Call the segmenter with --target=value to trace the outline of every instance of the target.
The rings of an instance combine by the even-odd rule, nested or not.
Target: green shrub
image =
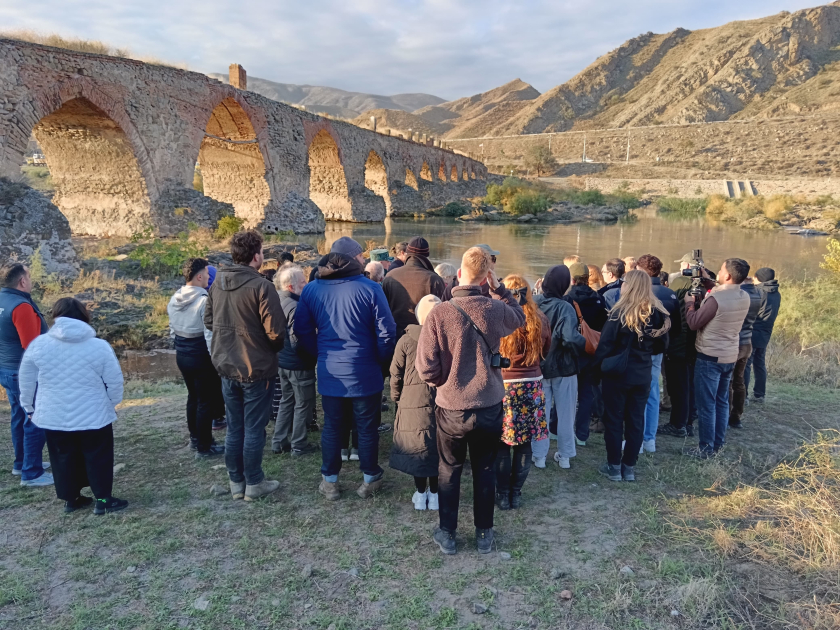
[[[521,191],[515,194],[506,207],[507,211],[515,215],[538,214],[544,212],[551,204],[551,200],[545,195],[539,192],[538,191]]]
[[[141,243],[128,255],[129,259],[138,261],[142,272],[160,277],[173,277],[180,274],[183,265],[189,258],[205,256],[207,252],[207,247],[190,240],[188,233],[182,231],[175,240],[163,240],[159,238],[154,238],[149,242]],[[147,230],[132,237],[133,242],[139,242],[147,239],[151,231]]]
[[[708,202],[708,198],[690,198],[664,197],[657,200],[657,205],[660,210],[665,212],[686,213],[705,213]]]
[[[635,209],[641,207],[641,198],[635,193],[630,192],[627,190],[618,189],[608,196],[609,201],[612,203],[620,206],[627,210]]]
[[[468,214],[472,211],[472,207],[469,205],[459,201],[453,201],[433,213],[439,216],[454,217],[459,217]]]
[[[598,190],[587,190],[578,192],[576,196],[576,203],[583,205],[606,205],[606,197]]]
[[[217,239],[222,240],[229,238],[241,230],[244,224],[244,220],[240,218],[231,215],[223,217],[219,220],[214,234]]]
[[[840,281],[840,240],[839,240],[833,238],[828,241],[827,252],[824,256],[824,260],[820,264],[821,268],[829,272],[835,281]]]

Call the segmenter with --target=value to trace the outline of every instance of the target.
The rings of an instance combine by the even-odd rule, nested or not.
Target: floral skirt
[[[542,377],[531,379],[504,380],[505,394],[503,401],[504,414],[503,427],[501,441],[511,446],[544,439],[548,437],[548,429],[545,408],[545,397],[542,384]]]

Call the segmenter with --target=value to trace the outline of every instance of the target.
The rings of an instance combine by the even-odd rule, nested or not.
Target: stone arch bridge
[[[0,175],[17,179],[31,133],[43,149],[56,189],[53,199],[75,232],[97,235],[129,235],[151,226],[157,234],[175,234],[191,222],[212,227],[230,204],[247,225],[268,231],[323,232],[324,220],[379,221],[390,215],[408,215],[461,198],[484,194],[487,169],[482,163],[440,148],[370,131],[294,108],[245,90],[246,76],[240,66],[231,65],[231,86],[195,72],[113,57],[75,52],[0,38]],[[204,195],[191,188],[197,163],[203,176]]]

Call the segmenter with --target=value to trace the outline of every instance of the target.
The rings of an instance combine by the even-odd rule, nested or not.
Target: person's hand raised
[[[498,289],[500,286],[500,284],[494,270],[490,269],[487,275],[487,280],[489,285],[491,289]]]

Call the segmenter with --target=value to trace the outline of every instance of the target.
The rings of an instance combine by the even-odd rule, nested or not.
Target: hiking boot
[[[635,467],[622,464],[621,467],[621,475],[624,481],[633,482],[635,481]]]
[[[129,505],[128,501],[114,497],[110,497],[106,499],[96,499],[93,513],[96,515],[102,515],[119,511],[124,509]]]
[[[94,499],[81,495],[75,499],[71,501],[65,501],[64,510],[65,513],[71,513],[75,511],[89,507],[94,503]]]
[[[612,481],[622,481],[621,467],[617,465],[612,465],[605,463],[600,466],[598,470],[599,473],[607,477]]]
[[[213,457],[225,454],[225,445],[213,444],[206,450],[202,451],[198,451],[195,456],[196,459],[204,459]]]
[[[743,429],[743,425],[740,420],[735,422],[730,422],[728,426],[733,429]]]
[[[544,469],[546,466],[546,458],[544,457],[540,457],[532,456],[532,461],[533,465],[537,468]]]
[[[522,501],[521,496],[521,492],[513,491],[510,496],[510,509],[520,509]]]
[[[20,486],[25,487],[41,487],[50,486],[54,485],[54,479],[52,474],[44,472],[41,476],[31,480],[21,480]]]
[[[380,434],[383,434],[388,432],[392,430],[392,424],[388,423],[382,423],[377,429]]]
[[[279,481],[264,479],[259,484],[253,485],[246,485],[244,501],[254,501],[276,491],[279,487]]]
[[[640,452],[652,453],[656,453],[656,445],[655,438],[651,440],[644,440]]]
[[[422,511],[427,509],[427,492],[423,492],[415,491],[412,497],[412,501],[415,510]]]
[[[428,489],[426,493],[427,495],[427,505],[429,510],[435,511],[439,510],[439,500],[438,493],[432,493]]]
[[[361,498],[366,499],[372,496],[381,489],[383,479],[381,476],[379,479],[369,482],[363,482],[357,490],[357,493]]]
[[[441,551],[446,555],[456,555],[456,550],[455,533],[444,530],[439,527],[434,530],[433,540],[438,544]]]
[[[290,453],[292,449],[290,444],[283,444],[273,447],[271,451],[275,454],[280,455],[287,453]]]
[[[246,482],[236,482],[230,481],[229,484],[232,497],[233,500],[240,500],[245,498]]]
[[[477,549],[480,554],[487,554],[491,553],[494,540],[494,532],[492,528],[486,529],[482,529],[476,528],[476,539]]]
[[[686,428],[679,428],[669,423],[661,426],[657,429],[657,435],[663,435],[670,436],[678,438],[684,438],[687,436],[687,432]]]
[[[198,449],[199,443],[197,438],[191,437],[190,438],[190,450],[197,451],[198,451]]]
[[[496,506],[501,510],[511,510],[510,497],[506,492],[501,494],[497,493],[496,496]]]
[[[577,446],[585,447],[586,445],[586,441],[581,440],[576,437],[575,438],[575,442]]]
[[[686,431],[686,436],[689,437],[693,437],[695,436],[695,432],[693,424],[689,424],[685,427]]]
[[[359,461],[359,453],[358,449],[354,448],[351,448],[350,451],[349,460],[352,461]]]
[[[341,452],[341,460],[346,463],[349,459],[349,449],[342,449]]]
[[[212,431],[216,431],[225,429],[227,425],[226,418],[223,417],[212,420]]]
[[[308,443],[300,447],[293,447],[291,450],[291,457],[296,458],[301,457],[317,452],[317,448],[313,445]]]
[[[320,494],[322,494],[328,501],[337,501],[340,497],[340,493],[337,482],[329,482],[322,479],[318,489]]]
[[[712,458],[715,454],[713,450],[709,450],[701,448],[699,446],[686,448],[682,451],[684,455],[695,458],[695,459],[706,460]]]

